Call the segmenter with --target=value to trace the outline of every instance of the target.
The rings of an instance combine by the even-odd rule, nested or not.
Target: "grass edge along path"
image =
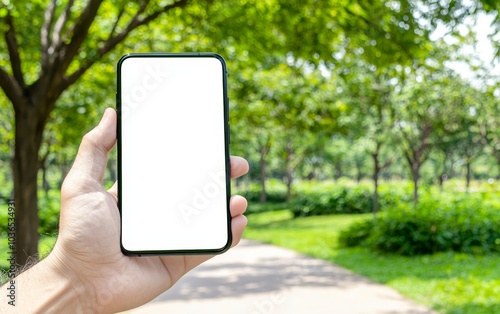
[[[462,313],[500,313],[500,255],[477,256],[468,254],[448,253],[411,257],[374,253],[365,248],[342,248],[338,246],[337,239],[340,231],[356,221],[370,218],[372,214],[356,215],[334,215],[309,217],[293,219],[289,210],[277,211],[250,215],[247,229],[244,234],[245,238],[251,239],[288,248],[301,253],[326,260],[351,270],[376,282],[388,285],[408,297],[419,303],[430,307],[441,313],[457,314]]]

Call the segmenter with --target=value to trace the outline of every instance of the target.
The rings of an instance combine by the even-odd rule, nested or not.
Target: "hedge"
[[[339,239],[340,244],[347,247],[358,246],[366,246],[377,251],[395,253],[403,255],[416,255],[450,251],[477,254],[500,252],[500,209],[498,204],[483,201],[479,198],[466,195],[452,199],[441,199],[429,197],[415,206],[408,204],[400,204],[379,214],[375,219],[368,220],[352,225],[341,233]]]
[[[298,188],[291,207],[294,217],[300,217],[335,214],[349,214],[370,213],[373,209],[373,187],[368,184],[362,184],[354,186],[347,184],[332,184],[328,185],[318,185],[307,188]],[[392,206],[401,202],[408,202],[410,194],[405,187],[394,188],[387,186],[379,190],[379,209],[382,210],[387,207]]]

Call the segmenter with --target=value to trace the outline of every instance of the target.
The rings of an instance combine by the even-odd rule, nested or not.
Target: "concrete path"
[[[289,250],[244,239],[238,246],[200,266],[183,278],[171,289],[146,305],[128,312],[132,314],[167,313],[185,314],[202,313],[273,314],[331,313],[348,314],[420,314],[433,312],[403,297],[395,291],[385,286],[373,283],[362,277],[344,269],[326,262],[301,255]]]

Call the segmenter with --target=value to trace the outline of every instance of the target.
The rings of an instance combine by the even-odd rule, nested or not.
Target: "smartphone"
[[[214,254],[225,252],[231,245],[231,218],[229,210],[230,186],[228,107],[227,88],[227,69],[224,59],[219,55],[211,53],[136,53],[124,55],[119,61],[117,67],[117,101],[118,123],[117,135],[118,175],[118,202],[121,218],[121,251],[127,255]]]

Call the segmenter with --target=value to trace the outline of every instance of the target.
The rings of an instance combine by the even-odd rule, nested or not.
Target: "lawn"
[[[441,313],[500,313],[500,255],[477,256],[464,254],[446,253],[425,256],[411,257],[373,253],[363,248],[342,248],[337,245],[338,232],[352,223],[370,217],[370,215],[342,215],[320,216],[293,219],[288,209],[279,211],[249,215],[249,225],[245,232],[244,237],[278,245],[333,262],[376,281],[390,286],[417,302],[431,307]]]

